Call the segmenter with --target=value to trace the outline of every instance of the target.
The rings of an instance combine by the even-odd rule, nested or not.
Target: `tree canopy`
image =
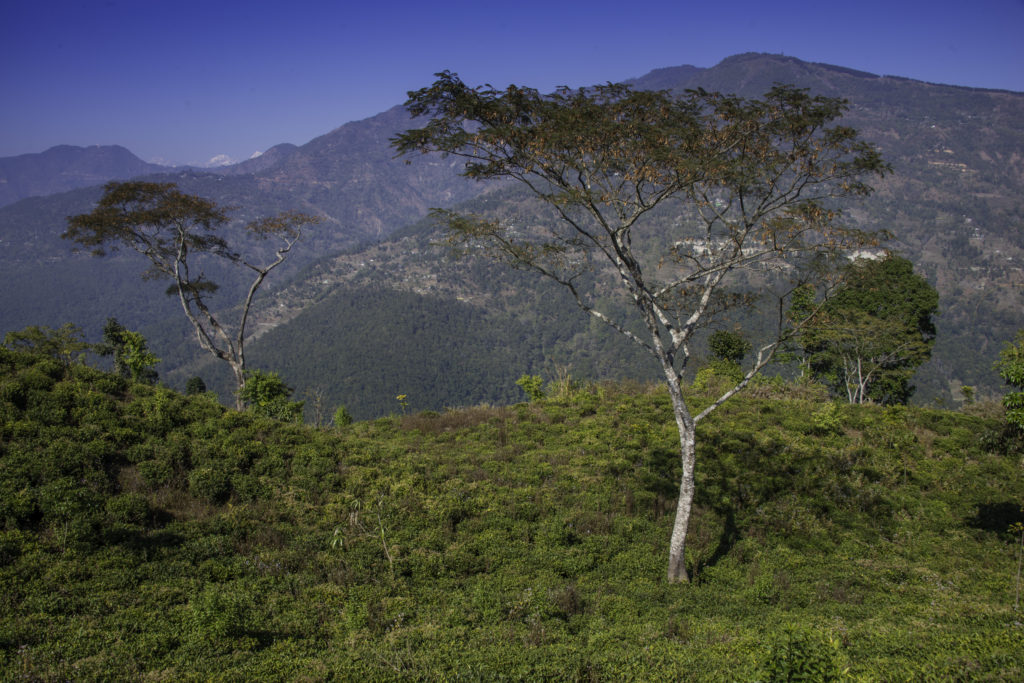
[[[714,359],[735,363],[739,364],[752,348],[751,344],[738,333],[725,330],[717,330],[709,336],[708,346]]]
[[[424,125],[393,138],[398,153],[439,152],[464,158],[463,175],[479,180],[515,179],[555,213],[541,225],[519,225],[509,216],[467,215],[437,210],[433,214],[446,225],[452,246],[479,249],[516,267],[532,270],[565,285],[582,309],[651,353],[665,376],[680,436],[682,471],[679,500],[669,555],[669,580],[687,580],[683,551],[694,488],[695,424],[745,386],[804,321],[789,324],[781,313],[792,292],[806,281],[829,283],[837,253],[877,243],[880,236],[847,223],[836,200],[863,197],[872,192],[864,177],[888,172],[878,152],[851,128],[833,124],[847,107],[842,100],[812,95],[799,87],[775,86],[762,98],[750,100],[698,90],[676,97],[666,92],[636,91],[621,83],[545,94],[515,85],[503,90],[467,86],[454,74],[444,71],[432,85],[410,94],[406,107],[413,117],[429,117]],[[732,307],[764,302],[779,313],[777,335],[759,345],[751,368],[738,383],[694,415],[679,390],[695,332]],[[628,297],[634,317],[621,318],[605,305],[615,291]]]
[[[255,257],[244,255],[229,244],[223,233],[230,223],[228,211],[210,200],[181,192],[174,183],[130,182],[108,182],[101,198],[91,213],[68,217],[68,227],[62,236],[76,242],[99,256],[122,247],[130,248],[149,259],[151,266],[144,276],[172,281],[167,293],[177,296],[202,348],[230,365],[239,389],[245,385],[245,330],[253,299],[267,275],[284,261],[306,227],[319,222],[318,218],[301,213],[287,212],[247,223],[242,231],[246,238],[257,240],[275,239],[274,257],[266,263],[256,262]],[[251,271],[253,278],[240,308],[239,319],[233,332],[227,327],[207,299],[217,288],[196,262],[204,255],[215,257],[224,263]]]
[[[825,304],[804,333],[802,341],[812,376],[828,384],[836,394],[843,396],[851,403],[877,402],[883,404],[906,403],[914,389],[910,381],[917,368],[929,358],[936,334],[933,318],[938,312],[938,293],[924,278],[914,273],[912,262],[902,257],[891,254],[882,259],[859,259],[848,266],[844,283]]]

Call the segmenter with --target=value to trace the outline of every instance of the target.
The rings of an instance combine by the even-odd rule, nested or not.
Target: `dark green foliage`
[[[203,646],[215,650],[220,643],[230,639],[235,639],[247,633],[251,609],[251,597],[246,594],[233,591],[230,586],[208,585],[190,599],[189,627],[193,630],[189,635]]]
[[[744,372],[738,363],[718,358],[696,372],[692,387],[695,391],[704,392],[718,396],[742,380]]]
[[[151,515],[151,511],[148,498],[139,492],[129,492],[112,496],[107,499],[105,506],[108,518],[111,522],[125,524],[141,526],[147,523]]]
[[[545,395],[543,388],[543,379],[538,375],[523,375],[515,382],[526,394],[530,400],[541,400]]]
[[[1003,404],[1006,410],[1006,416],[1008,423],[1020,431],[1024,433],[1024,331],[1018,333],[1014,343],[1005,345],[997,365],[1000,376],[1007,384],[1017,390],[1004,395]]]
[[[411,411],[438,410],[481,402],[512,403],[523,398],[514,381],[524,372],[554,376],[554,364],[571,365],[574,373],[594,378],[651,377],[648,358],[613,332],[603,330],[590,342],[586,320],[582,313],[565,314],[566,296],[549,287],[537,292],[525,286],[526,273],[506,273],[479,263],[452,264],[451,273],[474,284],[490,278],[525,317],[503,315],[469,303],[393,289],[385,280],[340,290],[297,315],[293,327],[273,329],[252,345],[253,363],[275,369],[298,387],[323,387],[327,405],[344,405],[355,419],[369,419],[401,411],[395,396],[406,393]]]
[[[93,349],[92,345],[84,341],[84,333],[79,327],[71,323],[66,323],[56,330],[46,326],[31,326],[19,331],[9,332],[4,336],[3,346],[12,350],[24,351],[49,357],[58,362],[66,369],[70,369],[71,365],[84,359],[85,352]]]
[[[794,682],[819,683],[833,683],[844,679],[844,671],[840,665],[840,645],[837,639],[799,631],[791,628],[783,630],[772,644],[763,672],[759,678],[767,683]]]
[[[185,391],[186,395],[196,395],[204,393],[207,391],[206,385],[202,378],[198,376],[192,376],[186,384]]]
[[[218,462],[218,466],[207,466],[194,469],[189,475],[188,488],[189,492],[198,498],[212,503],[222,503],[227,500],[231,492],[231,482],[229,473],[223,469],[223,465]]]
[[[999,422],[943,411],[834,404],[827,419],[813,417],[822,404],[803,387],[767,382],[702,423],[698,497],[690,544],[694,583],[670,586],[661,579],[664,541],[671,518],[679,466],[670,404],[663,390],[574,381],[545,399],[508,407],[480,407],[352,423],[346,430],[320,430],[223,409],[206,395],[187,397],[80,366],[65,369],[48,357],[0,349],[0,670],[3,678],[101,680],[132,678],[274,680],[802,680],[827,680],[834,675],[880,680],[1020,680],[1024,671],[1024,638],[1013,610],[1017,546],[1003,524],[1017,522],[1024,488],[1015,461],[986,450],[977,435]],[[59,406],[60,419],[33,420],[39,405]]]
[[[346,408],[345,406],[339,406],[335,411],[333,417],[333,424],[337,427],[345,427],[349,425],[353,422],[353,418]]]
[[[905,258],[890,255],[880,260],[864,259],[856,261],[848,267],[844,284],[825,305],[801,338],[807,365],[813,376],[829,385],[835,395],[846,398],[851,403],[876,402],[886,405],[907,403],[914,390],[910,380],[917,368],[930,357],[936,334],[933,318],[938,314],[938,292],[922,277],[914,273],[913,264]],[[810,304],[801,298],[790,315],[798,315]]]
[[[724,330],[718,330],[711,334],[708,340],[708,346],[713,358],[739,364],[752,347],[750,343],[738,333]]]
[[[108,318],[103,330],[103,343],[96,348],[100,355],[112,355],[115,373],[138,382],[155,385],[159,374],[151,367],[159,362],[158,358],[148,350],[146,340],[140,333],[127,330],[114,318]]]
[[[248,409],[258,415],[285,421],[301,422],[304,402],[293,402],[289,400],[294,390],[286,385],[277,373],[259,370],[247,371],[245,385],[239,389],[238,397]]]

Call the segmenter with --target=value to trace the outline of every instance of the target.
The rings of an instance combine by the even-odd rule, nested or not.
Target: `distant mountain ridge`
[[[904,253],[941,292],[943,312],[935,354],[922,395],[956,397],[961,384],[975,385],[992,394],[1000,386],[990,366],[1002,343],[1024,324],[1024,269],[1024,93],[939,85],[803,61],[783,55],[742,54],[709,68],[686,66],[658,69],[629,82],[636,88],[681,90],[698,87],[755,98],[779,82],[808,88],[815,94],[846,97],[851,106],[843,121],[879,146],[896,171],[867,201],[851,208],[850,217],[864,227],[889,229],[897,236],[890,246]],[[295,253],[287,275],[302,275],[288,288],[281,276],[269,285],[278,295],[261,314],[260,332],[280,327],[273,339],[280,349],[286,339],[302,342],[305,330],[288,327],[306,305],[366,288],[367,282],[348,283],[346,273],[354,268],[374,272],[373,287],[458,300],[461,319],[479,321],[466,307],[478,300],[502,306],[503,297],[469,292],[469,285],[485,287],[495,279],[488,274],[451,286],[443,278],[458,278],[461,267],[445,262],[443,250],[430,248],[430,226],[411,227],[432,207],[450,207],[488,195],[500,203],[500,210],[517,213],[520,200],[492,185],[472,183],[458,176],[458,160],[438,157],[395,159],[389,138],[414,124],[400,105],[375,116],[344,125],[301,146],[280,145],[255,158],[218,169],[164,169],[154,177],[237,209],[240,219],[291,209],[314,213],[325,221]],[[137,280],[143,265],[125,256],[101,261],[71,254],[70,245],[59,239],[68,215],[90,210],[100,191],[92,186],[47,197],[34,197],[0,208],[0,288],[9,293],[0,309],[0,333],[30,324],[56,325],[70,320],[96,331],[110,314],[150,335],[166,376],[199,354],[179,332],[169,334],[164,319],[176,321],[180,313],[156,293],[163,288]],[[389,322],[381,311],[375,334],[384,340],[402,336],[399,317]],[[536,370],[533,359],[513,349],[504,356],[520,358],[523,372]],[[373,364],[372,343],[364,356],[349,358],[351,365]],[[321,381],[338,384],[327,366],[318,374]],[[366,379],[365,392],[388,395]],[[560,339],[552,342],[577,352],[576,343]],[[331,310],[352,312],[350,304],[339,303]],[[458,400],[498,400],[483,394]],[[291,350],[301,359],[306,351],[299,346]],[[421,283],[437,283],[433,291]]]
[[[845,97],[851,105],[843,121],[880,146],[896,173],[877,185],[876,195],[849,208],[852,221],[869,229],[890,229],[896,237],[888,246],[907,255],[941,293],[940,333],[933,358],[918,377],[918,399],[952,404],[961,399],[960,386],[973,384],[985,395],[999,394],[1002,384],[990,368],[1000,346],[1024,325],[1024,166],[1024,143],[1019,134],[1024,122],[1024,94],[926,83],[774,55],[745,54],[731,57],[709,70],[686,66],[660,69],[630,82],[635,88],[681,90],[699,87],[755,97],[778,83],[791,83],[821,95]],[[336,372],[360,392],[355,400],[334,394],[349,405],[365,405],[410,388],[415,362],[403,372],[392,371],[387,388],[354,373],[356,368],[373,368],[372,337],[385,337],[403,345],[410,313],[396,314],[392,326],[380,320],[390,314],[378,306],[373,315],[373,335],[361,336],[336,311],[367,282],[424,297],[423,309],[436,306],[434,295],[462,304],[476,301],[509,331],[509,316],[527,316],[537,328],[549,325],[573,336],[587,326],[563,327],[576,313],[569,302],[566,313],[540,317],[508,299],[506,282],[492,273],[466,280],[474,264],[445,262],[443,250],[429,247],[441,239],[426,223],[399,233],[379,247],[323,261],[313,274],[297,285],[294,299],[282,291],[273,311],[302,311],[293,324],[285,314],[266,341],[257,340],[253,353],[308,387],[331,373],[329,360],[316,373],[305,370],[307,329],[317,329],[319,339],[335,339],[334,350],[316,350],[326,359],[345,359]],[[569,361],[580,371],[618,373],[635,362],[617,348],[614,363],[601,369],[590,349],[563,335],[544,343],[540,357],[522,333],[518,342],[496,352],[494,363],[506,367],[510,358],[518,358],[518,368],[506,372],[505,379]],[[420,338],[415,349],[416,358],[443,357],[452,342]],[[467,207],[522,219],[525,211],[511,198],[494,195],[501,208]],[[476,400],[502,400],[502,386]],[[432,397],[431,407],[458,403]],[[477,367],[487,363],[475,357]]]
[[[169,172],[169,167],[144,162],[127,149],[118,145],[80,147],[69,145],[58,145],[43,152],[0,158],[0,206],[4,206],[28,197],[49,195],[104,183],[113,180],[125,180],[143,175]]]
[[[801,85],[801,81],[810,80],[810,86],[820,87],[824,74],[831,73],[837,76],[846,76],[865,81],[877,80],[883,84],[898,82],[985,93],[999,93],[1020,94],[1010,90],[982,88],[952,84],[928,82],[891,74],[877,74],[838,65],[818,62],[810,62],[782,54],[772,54],[751,52],[734,55],[726,58],[713,67],[700,67],[685,65],[655,69],[642,76],[624,81],[636,88],[656,90],[661,89],[678,91],[690,88],[702,87],[706,89],[739,94],[759,94],[774,82]],[[715,87],[716,83],[726,86],[721,88]]]

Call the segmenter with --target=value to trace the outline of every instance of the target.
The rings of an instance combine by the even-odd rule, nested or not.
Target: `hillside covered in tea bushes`
[[[1021,518],[1024,484],[1019,446],[1006,437],[998,411],[958,412],[830,404],[817,388],[765,380],[717,412],[699,428],[696,511],[688,544],[691,584],[668,585],[664,573],[678,478],[678,439],[665,392],[640,385],[559,383],[541,400],[509,406],[404,414],[328,429],[289,424],[223,409],[210,395],[186,396],[52,358],[0,349],[0,675],[3,680],[777,680],[802,671],[813,680],[1021,680],[1024,676],[1024,620],[1015,604],[1019,539],[1007,530]],[[694,404],[710,400],[691,388]]]

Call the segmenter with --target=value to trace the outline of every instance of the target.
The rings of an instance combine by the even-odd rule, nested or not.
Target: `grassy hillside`
[[[640,386],[563,384],[545,400],[528,404],[393,416],[328,432],[227,411],[213,400],[130,383],[87,367],[0,350],[0,675],[5,680],[325,680],[778,680],[795,671],[865,680],[1021,680],[1024,676],[1024,621],[1014,607],[1018,548],[1006,528],[1020,518],[1024,489],[1020,453],[1007,451],[995,419],[932,410],[831,406],[814,389],[768,382],[726,406],[700,428],[697,511],[688,544],[694,583],[670,586],[663,581],[678,467],[669,404],[661,391]]]

